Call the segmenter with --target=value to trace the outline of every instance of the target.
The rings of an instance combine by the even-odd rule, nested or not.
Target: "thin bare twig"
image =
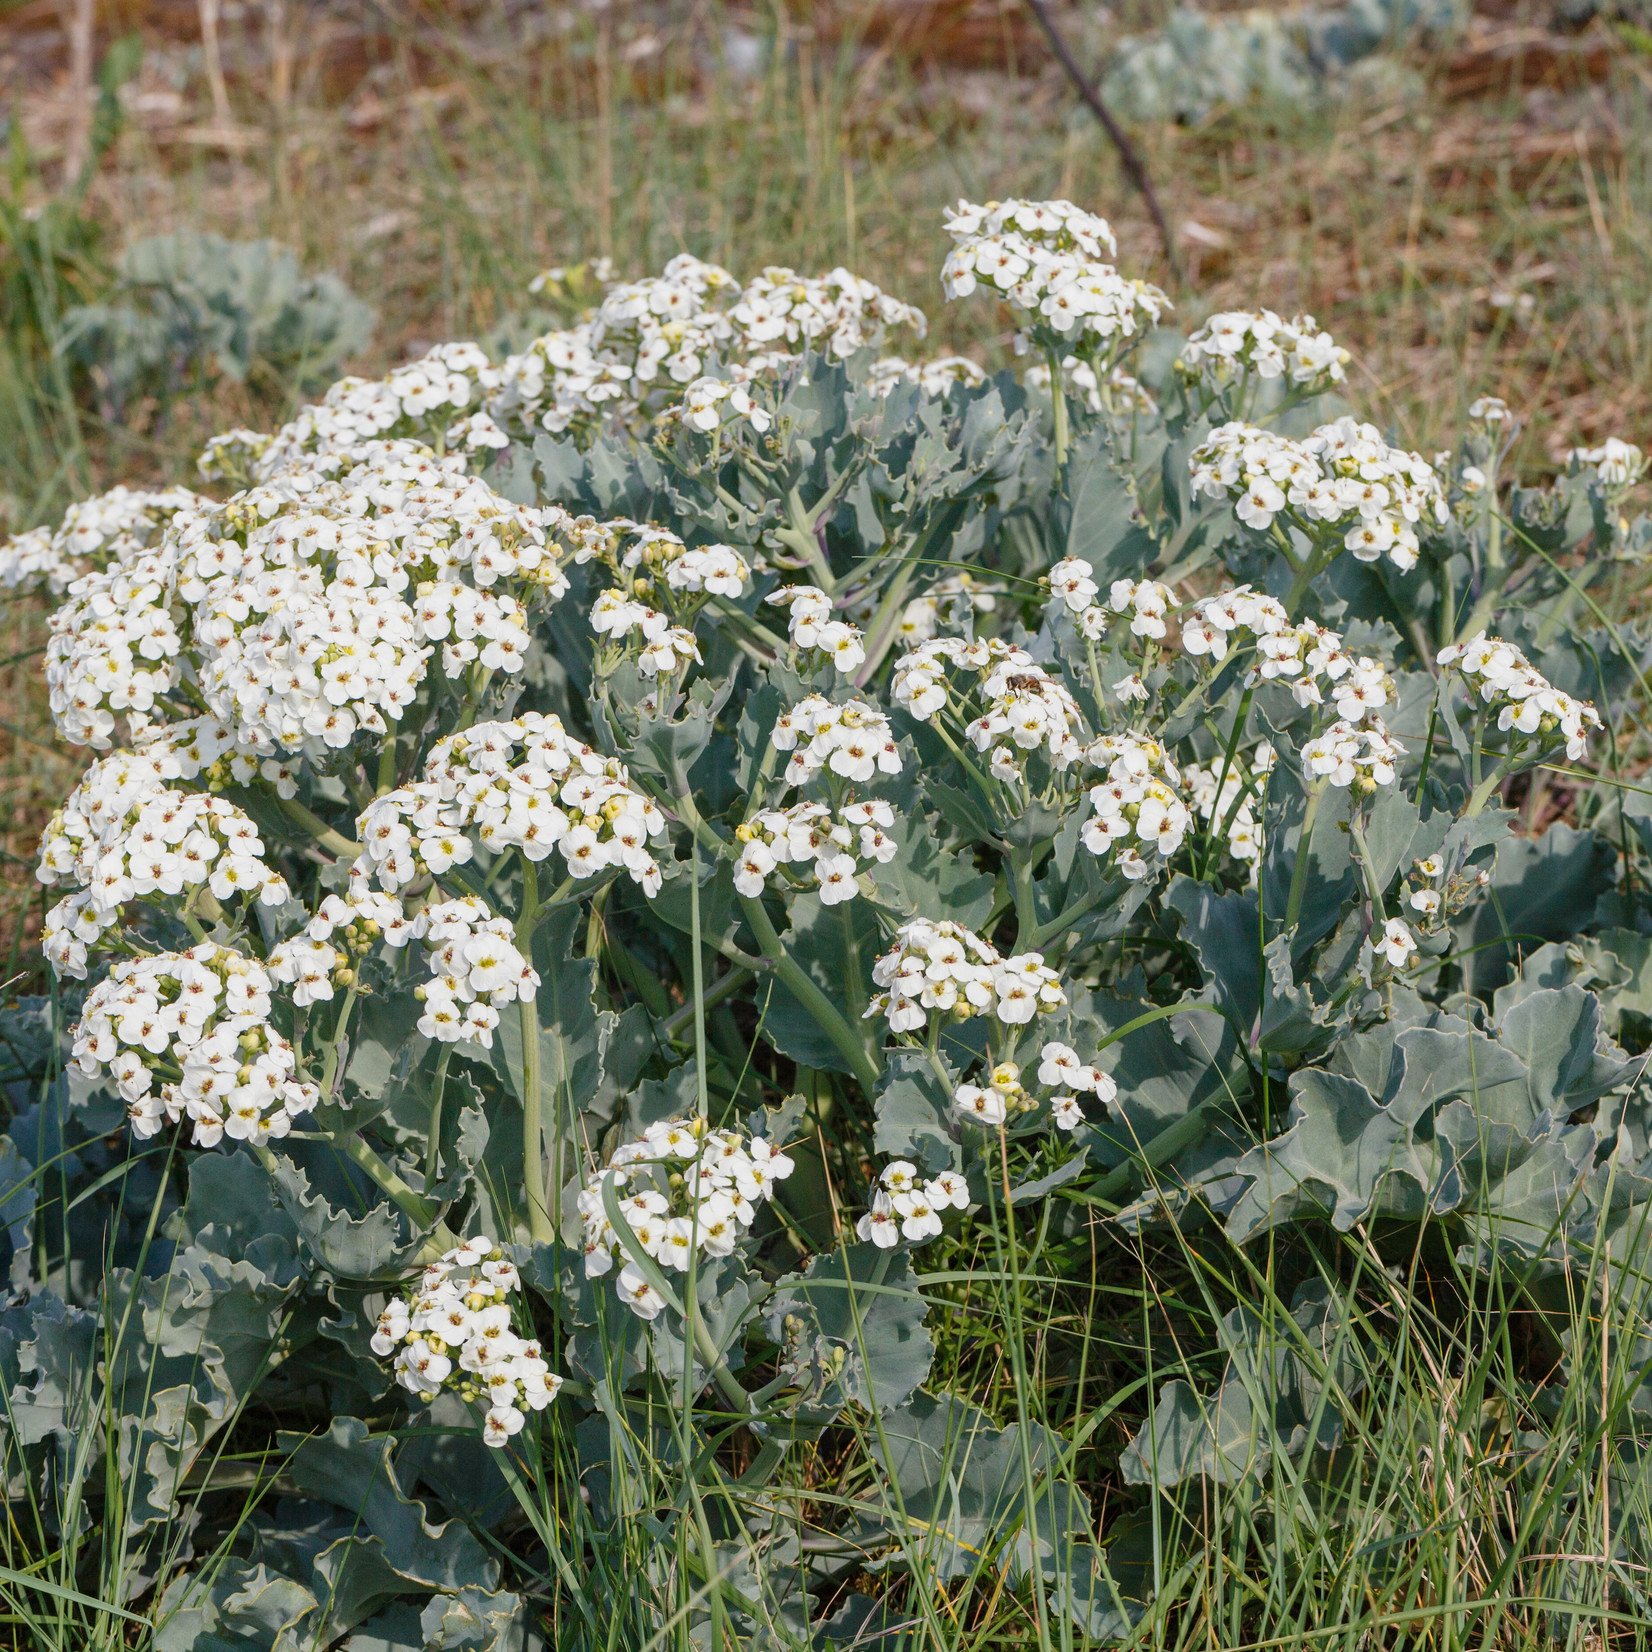
[[[93,64],[94,0],[67,0],[62,9],[69,48],[69,72],[71,111],[63,158],[64,185],[69,188],[77,183],[90,158],[93,117]]]
[[[1098,89],[1076,60],[1066,40],[1056,26],[1044,0],[1027,0],[1027,4],[1047,37],[1054,55],[1088,107],[1102,126],[1118,153],[1127,177],[1143,199],[1155,226],[1174,280],[1179,285],[1185,285],[1185,275],[1175,242],[1143,160],[1129,137],[1102,99]]]

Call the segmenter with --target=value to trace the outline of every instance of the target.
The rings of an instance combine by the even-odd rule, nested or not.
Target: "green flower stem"
[[[787,953],[759,898],[741,896],[741,905],[762,949],[764,962],[794,995],[841,1054],[868,1097],[876,1091],[881,1074],[861,1037],[829,998]]]
[[[1335,551],[1334,546],[1329,556],[1320,547],[1312,550],[1295,575],[1284,604],[1290,619],[1295,622],[1300,605],[1314,581],[1334,557]],[[1289,541],[1275,523],[1275,532],[1284,543],[1289,555]]]
[[[1031,950],[1038,930],[1034,881],[1036,854],[1032,850],[1010,851],[1014,908],[1017,920],[1016,951]]]
[[[453,1045],[444,1044],[439,1055],[432,1088],[425,1167],[425,1185],[427,1193],[439,1176],[440,1156],[440,1144],[445,1086]]]
[[[334,1130],[323,1127],[319,1134],[337,1151],[363,1171],[409,1219],[421,1231],[434,1230],[434,1237],[445,1250],[458,1242],[450,1230],[438,1222],[439,1207],[436,1202],[421,1195],[395,1170],[369,1146],[356,1127]],[[258,1150],[267,1170],[274,1167],[274,1156],[265,1147]]]
[[[1305,893],[1307,869],[1310,857],[1311,834],[1326,787],[1323,782],[1309,790],[1305,812],[1298,840],[1289,889],[1284,925],[1286,933],[1294,931],[1298,921]]]
[[[540,1054],[540,1033],[534,997],[519,999],[518,1007],[522,1045],[523,1096],[523,1194],[527,1207],[530,1236],[536,1242],[553,1242],[556,1228],[547,1203],[545,1187],[543,1108]],[[515,927],[518,946],[526,951],[540,913],[537,865],[522,856],[523,882],[522,906]]]
[[[618,1192],[611,1177],[603,1177],[600,1184],[604,1212],[626,1256],[653,1288],[680,1316],[691,1333],[695,1349],[720,1391],[738,1415],[749,1416],[753,1409],[752,1399],[730,1371],[708,1328],[698,1314],[689,1314],[675,1288],[658,1264],[637,1239],[619,1205]]]
[[[875,1092],[881,1073],[858,1032],[816,984],[788,954],[759,898],[740,896],[741,905],[762,949],[762,959],[751,959],[723,941],[712,942],[725,957],[748,968],[770,969],[801,1003],[847,1062],[868,1096]],[[669,803],[694,834],[696,840],[720,858],[727,846],[696,808],[685,776],[679,768],[673,771],[674,794]]]
[[[1381,891],[1376,881],[1374,861],[1356,813],[1350,817],[1349,831],[1373,913],[1372,931],[1386,924],[1386,910]]]
[[[1065,393],[1062,360],[1060,352],[1051,351],[1048,356],[1051,377],[1050,382],[1052,399],[1054,456],[1058,477],[1065,467],[1070,443],[1069,414]]]
[[[362,845],[330,827],[309,809],[295,799],[278,799],[278,806],[288,819],[301,828],[318,844],[340,858],[354,860],[362,853]]]
[[[347,1051],[346,1039],[350,1018],[359,993],[359,985],[353,981],[347,991],[327,1047],[319,1089],[324,1100],[332,1100],[336,1082],[341,1081],[343,1075],[339,1070],[340,1057]]]
[[[1506,764],[1498,763],[1490,774],[1476,784],[1462,818],[1467,819],[1477,817],[1496,794],[1509,771]]]

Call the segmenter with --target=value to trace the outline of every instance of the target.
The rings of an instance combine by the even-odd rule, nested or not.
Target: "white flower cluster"
[[[1089,791],[1092,814],[1080,830],[1083,844],[1099,858],[1112,854],[1114,865],[1132,882],[1146,877],[1161,863],[1179,850],[1192,823],[1192,813],[1179,788],[1183,781],[1176,765],[1159,740],[1139,734],[1100,735],[1085,752],[1086,760],[1106,773]]]
[[[503,1006],[533,998],[541,981],[515,944],[511,922],[495,914],[477,896],[466,896],[426,905],[415,920],[415,932],[423,937],[433,977],[414,992],[424,1005],[417,1026],[422,1034],[443,1043],[467,1042],[489,1049]]]
[[[1033,330],[1069,343],[1081,355],[1090,355],[1157,322],[1170,303],[1163,292],[1147,283],[1123,277],[1107,260],[1116,253],[1116,241],[1107,222],[1067,202],[1009,200],[978,205],[962,201],[947,214],[945,228],[955,245],[943,265],[942,282],[947,299],[965,297],[983,282],[1029,316]]]
[[[720,543],[690,549],[677,534],[651,524],[641,524],[619,519],[604,526],[591,523],[586,531],[587,550],[578,560],[586,560],[591,553],[605,554],[618,573],[650,578],[663,574],[668,589],[680,593],[708,593],[737,598],[744,594],[752,573],[744,557],[731,547]]]
[[[1646,475],[1648,466],[1647,456],[1639,446],[1611,436],[1602,445],[1592,448],[1573,448],[1566,454],[1567,461],[1574,471],[1585,472],[1604,492],[1613,493],[1630,489]]]
[[[398,899],[372,890],[354,875],[348,895],[328,895],[300,933],[286,938],[270,949],[266,964],[272,979],[292,987],[292,1002],[299,1007],[333,999],[336,989],[353,981],[353,965],[380,942],[398,949],[423,930],[419,919],[409,918]]]
[[[592,315],[573,326],[548,333],[502,363],[499,393],[489,410],[509,429],[529,431],[536,425],[553,433],[589,428],[609,418],[624,422],[636,414],[659,385],[684,386],[701,377],[709,356],[724,353],[734,332],[726,314],[738,284],[729,271],[682,253],[669,261],[660,276],[611,285]]]
[[[890,803],[874,799],[847,804],[835,815],[825,804],[800,803],[783,810],[761,811],[735,830],[742,848],[736,863],[734,886],[742,896],[760,896],[769,877],[782,865],[812,865],[822,905],[836,905],[854,898],[859,892],[860,860],[886,865],[897,853],[898,845],[888,834],[894,825],[894,812]]]
[[[823,591],[811,585],[787,585],[773,592],[765,599],[768,603],[787,608],[789,641],[800,650],[817,653],[830,660],[841,675],[850,676],[865,660],[864,636],[858,627],[834,616],[833,600]]]
[[[152,723],[158,698],[168,692],[176,681],[181,640],[170,607],[174,560],[164,549],[142,550],[104,570],[96,570],[71,583],[67,600],[52,613],[45,668],[49,705],[57,732],[70,743],[108,750],[120,716],[138,736]]]
[[[1339,633],[1307,620],[1292,626],[1282,603],[1243,586],[1193,602],[1182,618],[1181,644],[1189,655],[1223,661],[1233,645],[1248,633],[1256,652],[1248,682],[1284,681],[1300,706],[1321,705],[1329,695],[1340,717],[1355,721],[1390,704],[1393,683],[1384,664],[1369,656],[1348,654]]]
[[[895,945],[878,959],[872,970],[873,983],[883,990],[873,998],[863,1018],[884,1014],[892,1034],[910,1033],[926,1027],[931,1013],[958,1020],[989,1014],[1006,1025],[1020,1025],[1065,1006],[1068,999],[1057,975],[1045,965],[1042,953],[1027,952],[1004,959],[987,939],[950,920],[912,919],[898,930]]]
[[[348,376],[329,388],[320,402],[303,406],[291,421],[269,436],[241,431],[212,439],[197,465],[207,480],[265,482],[292,468],[307,468],[369,442],[404,438],[461,450],[502,446],[507,439],[481,405],[498,387],[500,375],[478,343],[441,343],[422,356],[377,379]]]
[[[1176,595],[1167,584],[1149,579],[1133,580],[1122,578],[1112,582],[1109,588],[1108,606],[1115,615],[1130,615],[1130,634],[1149,642],[1162,642],[1168,635],[1168,617],[1177,604]],[[1105,617],[1097,618],[1095,608],[1086,608],[1080,616],[1080,624],[1086,636],[1099,636],[1105,628]]]
[[[1260,823],[1255,812],[1261,791],[1278,758],[1270,742],[1260,741],[1245,759],[1236,754],[1225,767],[1221,759],[1209,765],[1189,764],[1183,770],[1186,794],[1197,817],[1209,827],[1224,832],[1229,853],[1238,861],[1253,867],[1259,865],[1262,847]]]
[[[882,1170],[870,1210],[861,1216],[857,1224],[857,1237],[888,1250],[903,1240],[918,1246],[943,1233],[943,1215],[948,1209],[967,1210],[971,1201],[965,1178],[949,1170],[926,1180],[920,1179],[916,1167],[908,1161],[895,1160]]]
[[[958,704],[976,712],[965,725],[965,734],[978,752],[989,753],[989,772],[1006,783],[1020,779],[1027,756],[1042,749],[1054,769],[1065,770],[1081,753],[1082,716],[1070,691],[1021,648],[995,639],[974,640],[943,637],[919,644],[896,662],[892,675],[891,697],[918,721],[929,721],[950,703],[949,670],[974,673],[976,677]]]
[[[613,1152],[607,1164],[578,1195],[587,1277],[605,1275],[633,1244],[665,1270],[686,1273],[697,1257],[712,1259],[729,1256],[755,1220],[757,1207],[774,1194],[776,1184],[792,1174],[793,1159],[763,1138],[710,1127],[702,1119],[688,1118],[657,1123]],[[624,1261],[615,1282],[618,1296],[639,1318],[655,1319],[667,1303],[634,1261]],[[604,1191],[611,1189],[628,1234],[622,1237],[610,1220]]]
[[[901,772],[901,758],[887,717],[873,706],[854,698],[837,704],[813,693],[776,719],[770,741],[777,750],[791,754],[783,777],[787,786],[802,785],[824,770],[857,784],[871,781],[878,772],[892,775]]]
[[[1410,887],[1404,891],[1406,904],[1426,929],[1434,927],[1463,910],[1471,900],[1491,883],[1491,871],[1484,867],[1472,871],[1460,864],[1449,871],[1441,855],[1432,855],[1414,860],[1410,874]]]
[[[1186,377],[1224,388],[1247,374],[1266,381],[1286,378],[1294,389],[1318,394],[1343,381],[1350,356],[1308,313],[1286,320],[1268,309],[1257,312],[1224,312],[1214,315],[1188,338],[1176,366]]]
[[[1364,562],[1385,555],[1404,572],[1416,567],[1420,550],[1419,530],[1448,521],[1447,498],[1435,469],[1419,454],[1387,446],[1374,426],[1345,417],[1321,426],[1299,441],[1235,420],[1218,427],[1190,456],[1193,492],[1233,499],[1239,519],[1253,529],[1267,532],[1282,515],[1315,539],[1330,531],[1341,531],[1343,546]]]
[[[0,543],[0,588],[18,591],[41,591],[60,596],[81,575],[127,560],[151,546],[176,512],[205,506],[209,502],[187,489],[141,490],[119,485],[105,493],[70,506],[56,529],[37,528]]]
[[[1075,1092],[1091,1094],[1104,1109],[1116,1098],[1117,1086],[1112,1077],[1093,1065],[1084,1063],[1069,1045],[1052,1041],[1041,1046],[1036,1082],[1046,1091],[1050,1120],[1059,1130],[1070,1133],[1085,1121],[1084,1110]],[[963,1083],[955,1090],[953,1106],[962,1118],[991,1129],[1004,1125],[1013,1117],[1037,1112],[1042,1102],[1025,1084],[1021,1067],[1013,1061],[1003,1061],[990,1068],[983,1084]]]
[[[1364,795],[1394,782],[1397,762],[1406,749],[1389,735],[1380,720],[1372,718],[1361,724],[1341,718],[1301,748],[1301,761],[1308,776],[1340,789],[1347,788]]]
[[[1554,687],[1517,647],[1482,631],[1470,640],[1439,650],[1438,661],[1442,667],[1455,668],[1471,691],[1487,707],[1496,708],[1498,729],[1544,740],[1563,738],[1568,759],[1575,762],[1586,757],[1590,732],[1604,727],[1595,707]]]
[[[815,348],[841,358],[881,346],[889,327],[907,327],[922,336],[926,325],[922,314],[841,268],[815,279],[781,268],[767,269],[743,287],[726,269],[681,254],[670,261],[660,276],[610,286],[593,312],[574,326],[549,333],[506,361],[500,371],[500,390],[487,410],[508,430],[586,431],[604,423],[628,424],[673,404],[692,428],[710,431],[731,414],[748,419],[760,433],[770,420],[743,388],[752,378],[782,367],[794,352]],[[705,371],[714,357],[731,370],[727,385]]]
[[[409,443],[369,443],[340,456],[336,476],[290,471],[217,507],[180,512],[155,547],[77,581],[54,618],[46,668],[57,727],[72,741],[107,748],[119,714],[138,735],[158,717],[157,700],[190,678],[233,744],[258,755],[335,750],[363,733],[384,735],[420,691],[436,646],[447,678],[476,661],[487,670],[518,671],[530,642],[523,596],[554,601],[568,588],[558,565],[575,522],[564,511],[516,506],[464,471],[462,459],[439,460]]]
[[[970,630],[976,617],[996,611],[999,592],[983,584],[966,570],[961,570],[939,581],[904,605],[897,633],[904,646],[911,647],[934,638],[944,623],[958,630]]]
[[[795,353],[815,350],[841,360],[881,344],[890,328],[905,328],[921,339],[928,328],[923,313],[839,266],[823,277],[803,277],[786,267],[767,267],[745,285],[731,311],[746,352],[779,348]]]
[[[958,385],[973,387],[983,383],[986,376],[982,368],[970,358],[957,355],[948,355],[915,362],[896,356],[881,358],[868,371],[867,386],[875,395],[888,396],[902,383],[915,384],[924,398],[941,398]]]
[[[541,862],[555,849],[573,877],[589,878],[609,869],[623,870],[651,896],[661,887],[662,870],[650,846],[666,837],[666,821],[657,807],[633,786],[624,764],[570,737],[555,715],[528,713],[510,722],[482,722],[435,745],[418,781],[377,798],[362,815],[358,827],[361,873],[394,894],[424,875],[436,876],[472,858],[471,832],[491,854],[517,849],[528,861]]]
[[[477,1235],[426,1266],[416,1288],[405,1298],[393,1298],[380,1316],[370,1344],[379,1357],[394,1356],[395,1382],[426,1403],[446,1389],[468,1402],[486,1404],[482,1436],[489,1447],[502,1447],[525,1427],[527,1412],[543,1411],[558,1395],[564,1379],[550,1372],[538,1341],[520,1336],[514,1328],[511,1297],[522,1289],[516,1265],[489,1237]]]
[[[593,633],[599,637],[610,637],[634,652],[637,669],[645,677],[670,675],[702,660],[694,633],[686,627],[674,625],[669,616],[612,588],[601,592],[592,605],[589,617]]]
[[[85,977],[89,949],[120,922],[123,907],[130,901],[161,898],[184,909],[200,904],[203,889],[220,903],[253,897],[266,906],[281,906],[291,895],[286,881],[266,863],[260,830],[242,810],[221,797],[157,786],[132,801],[129,781],[117,780],[106,796],[100,793],[101,774],[94,771],[91,788],[83,781],[47,833],[37,874],[44,884],[71,883],[76,887],[50,910],[44,922],[43,951],[59,976]],[[75,823],[65,831],[65,816]]]
[[[121,961],[89,995],[73,1036],[73,1057],[80,1071],[92,1079],[108,1072],[126,1106],[134,1135],[143,1140],[155,1136],[165,1125],[190,1120],[193,1145],[212,1148],[226,1137],[260,1144],[288,1133],[294,1119],[312,1110],[320,1099],[314,1085],[297,1080],[293,1046],[270,1026],[272,981],[260,963],[209,941],[184,952]]]

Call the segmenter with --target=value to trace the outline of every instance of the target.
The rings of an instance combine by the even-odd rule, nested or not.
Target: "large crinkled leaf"
[[[302,1167],[277,1153],[271,1176],[283,1209],[296,1230],[305,1249],[323,1269],[337,1277],[349,1279],[374,1279],[400,1274],[422,1240],[411,1232],[397,1208],[389,1203],[374,1203],[358,1217],[335,1207],[321,1194],[312,1190],[311,1177]]]
[[[1147,1421],[1121,1453],[1120,1472],[1127,1483],[1168,1490],[1196,1478],[1228,1486],[1258,1476],[1276,1454],[1294,1458],[1310,1447],[1328,1449],[1336,1444],[1341,1420],[1331,1399],[1358,1391],[1360,1375],[1342,1349],[1346,1326],[1339,1300],[1317,1279],[1297,1289],[1288,1318],[1241,1306],[1223,1316],[1219,1333],[1229,1359],[1216,1392],[1206,1398],[1185,1380],[1175,1379],[1162,1386]]]
[[[1287,939],[1293,960],[1299,960],[1335,929],[1347,905],[1356,897],[1358,888],[1347,832],[1348,792],[1331,787],[1322,793],[1303,849],[1303,828],[1307,822],[1308,800],[1300,774],[1282,760],[1269,775],[1264,796],[1263,828],[1265,848],[1260,871],[1261,906],[1271,926],[1282,924],[1288,912],[1300,853],[1307,855],[1300,881],[1298,918]],[[1290,736],[1269,725],[1277,743],[1290,747]]]
[[[1558,822],[1537,839],[1511,838],[1499,845],[1492,885],[1457,924],[1458,949],[1469,990],[1484,995],[1508,978],[1515,958],[1552,940],[1566,940],[1591,921],[1597,900],[1616,884],[1617,852],[1609,840]]]
[[[901,1563],[923,1582],[979,1579],[1000,1569],[1019,1582],[1036,1570],[1052,1583],[1070,1579],[1065,1598],[1090,1621],[1100,1602],[1109,1598],[1103,1559],[1089,1539],[1093,1519],[1086,1499],[1063,1475],[1061,1442],[1036,1423],[1012,1423],[1001,1428],[974,1405],[950,1395],[935,1396],[919,1390],[903,1408],[884,1416],[869,1447],[885,1478],[882,1568]]]
[[[1630,1076],[1633,1065],[1601,1049],[1605,1037],[1599,1000],[1580,986],[1574,984],[1533,993],[1509,1008],[1498,1024],[1499,1040],[1524,1061],[1533,1108],[1558,1116],[1579,1111]]]
[[[13,1288],[22,1288],[30,1282],[32,1272],[30,1252],[33,1233],[33,1221],[38,1199],[35,1169],[9,1135],[0,1137],[0,1238],[5,1248],[0,1254],[0,1262],[5,1265]]]
[[[791,924],[783,937],[789,955],[854,1025],[872,994],[870,970],[880,950],[880,931],[868,903],[860,899],[825,907],[813,892],[796,895],[790,903]],[[805,1066],[848,1073],[849,1063],[817,1021],[782,981],[775,981],[764,1019],[764,1037],[780,1052]]]
[[[154,1652],[294,1652],[315,1652],[313,1626],[321,1605],[307,1589],[290,1578],[271,1573],[262,1566],[253,1567],[233,1558],[199,1573],[184,1573],[169,1583],[155,1611]]]
[[[1335,1055],[1338,1071],[1307,1070],[1292,1078],[1290,1124],[1281,1136],[1250,1151],[1235,1168],[1246,1187],[1226,1210],[1230,1231],[1242,1238],[1298,1214],[1320,1213],[1342,1230],[1375,1215],[1413,1219],[1451,1213],[1493,1224],[1505,1210],[1510,1224],[1532,1236],[1555,1228],[1592,1168],[1595,1146],[1609,1126],[1571,1126],[1568,1121],[1632,1075],[1632,1068],[1604,1045],[1598,1001],[1576,984],[1536,988],[1512,1000],[1490,1032],[1438,1011],[1421,1023],[1402,1005],[1408,1024],[1373,1028],[1343,1040]]]
[[[1310,1071],[1293,1080],[1290,1124],[1282,1135],[1241,1157],[1235,1170],[1245,1188],[1227,1211],[1228,1230],[1239,1240],[1300,1214],[1322,1214],[1344,1232],[1364,1218],[1381,1195],[1386,1213],[1420,1217],[1444,1199],[1455,1204],[1455,1186],[1445,1177],[1438,1149],[1416,1140],[1412,1126],[1386,1109],[1357,1082],[1329,1072]]]
[[[959,1078],[941,1057],[931,1058],[926,1051],[900,1050],[888,1055],[882,1086],[874,1100],[874,1145],[879,1155],[918,1162],[927,1174],[960,1167],[960,1152],[956,1119],[952,1104]]]
[[[498,1564],[463,1527],[454,1522],[432,1525],[423,1504],[409,1495],[406,1475],[398,1470],[393,1440],[370,1438],[366,1426],[356,1418],[336,1418],[325,1434],[301,1438],[283,1436],[280,1442],[289,1453],[282,1481],[299,1492],[259,1511],[252,1528],[256,1559],[303,1582],[323,1607],[317,1630],[329,1640],[372,1617],[395,1599],[414,1595],[422,1605],[433,1591],[450,1596],[466,1590],[478,1599],[492,1595],[498,1584]]]
[[[1255,1037],[1262,1004],[1262,975],[1258,968],[1261,937],[1255,893],[1221,891],[1179,874],[1171,881],[1164,904],[1181,918],[1183,935],[1194,947],[1204,978],[1204,994],[1221,1009],[1238,1038],[1248,1045]]]
[[[907,1255],[860,1243],[817,1257],[805,1271],[782,1278],[765,1311],[769,1331],[815,1403],[835,1407],[848,1401],[884,1412],[903,1405],[929,1372],[934,1347],[926,1325],[927,1307]]]
[[[942,914],[969,927],[979,926],[991,909],[994,883],[992,877],[977,870],[969,853],[947,843],[937,818],[922,811],[914,800],[911,808],[898,810],[891,835],[899,846],[895,857],[886,864],[869,867],[880,898],[906,917]]]
[[[1110,428],[1099,422],[1072,444],[1064,478],[1069,504],[1066,541],[1061,554],[1088,562],[1103,588],[1119,577],[1141,577],[1155,560],[1158,549],[1138,510],[1134,487],[1115,457]]]

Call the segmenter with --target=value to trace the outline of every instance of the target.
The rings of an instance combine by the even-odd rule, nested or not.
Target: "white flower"
[[[1396,969],[1403,968],[1409,959],[1417,950],[1417,943],[1412,933],[1403,920],[1396,918],[1386,920],[1380,939],[1374,940],[1375,949],[1386,959],[1390,966]]]
[[[492,854],[514,849],[536,863],[558,852],[571,875],[584,878],[621,870],[652,897],[664,877],[656,848],[667,835],[665,817],[634,785],[624,765],[569,737],[556,716],[531,712],[509,722],[480,723],[435,744],[419,780],[380,797],[362,814],[356,830],[364,851],[358,864],[361,874],[393,894],[425,873],[471,859],[470,836]]]
[[[1638,483],[1647,472],[1647,456],[1639,446],[1610,436],[1602,445],[1594,448],[1574,448],[1567,453],[1567,461],[1575,471],[1587,473],[1595,484],[1608,493],[1624,491]]]
[[[1077,1129],[1084,1121],[1083,1110],[1076,1098],[1068,1094],[1061,1094],[1053,1097],[1051,1103],[1053,1121],[1058,1129],[1069,1133]]]
[[[1373,718],[1361,726],[1343,719],[1333,723],[1322,735],[1305,743],[1300,753],[1304,769],[1311,778],[1327,781],[1331,786],[1367,792],[1394,782],[1396,760],[1404,754],[1404,748],[1388,735],[1380,720]]]
[[[770,736],[773,747],[790,755],[784,778],[788,786],[802,785],[825,769],[847,780],[864,783],[878,774],[899,774],[902,762],[887,717],[859,698],[833,704],[820,694],[812,694],[777,719]]]
[[[1124,278],[1108,261],[1116,251],[1116,241],[1107,222],[1064,201],[1035,202],[1012,200],[978,205],[962,201],[947,216],[946,229],[954,244],[942,269],[942,287],[948,299],[964,298],[982,283],[1024,313],[1031,331],[1052,351],[1058,340],[1084,357],[1107,351],[1156,323],[1170,304],[1164,293],[1149,284]]]
[[[1241,522],[1265,532],[1283,515],[1311,539],[1336,532],[1339,541],[1367,562],[1384,554],[1403,572],[1417,566],[1421,533],[1431,524],[1443,525],[1449,517],[1445,491],[1433,467],[1417,453],[1389,447],[1373,426],[1345,417],[1319,427],[1299,441],[1235,420],[1218,427],[1189,456],[1193,493],[1232,499]]]
[[[1160,742],[1140,735],[1100,736],[1087,750],[1085,759],[1103,771],[1103,779],[1089,790],[1092,814],[1079,833],[1084,846],[1097,856],[1113,856],[1118,869],[1134,881],[1148,875],[1154,865],[1177,853],[1192,823],[1192,813],[1180,792],[1181,775]]]
[[[868,371],[867,387],[876,394],[888,396],[902,383],[915,384],[923,397],[939,398],[958,385],[975,386],[984,382],[985,374],[978,364],[968,358],[956,355],[948,355],[911,363],[900,357],[884,357],[875,362]]]

